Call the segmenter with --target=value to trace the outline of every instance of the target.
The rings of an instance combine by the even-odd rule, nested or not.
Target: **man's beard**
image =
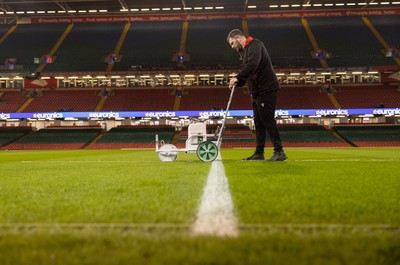
[[[235,48],[238,53],[241,53],[243,51],[243,47],[237,39],[236,41],[237,45],[236,48]]]

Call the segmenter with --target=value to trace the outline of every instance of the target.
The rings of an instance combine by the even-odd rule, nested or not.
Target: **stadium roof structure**
[[[392,8],[400,8],[400,0],[217,0],[157,0],[153,1],[143,0],[0,0],[0,17],[47,16],[64,15],[73,16],[86,15],[123,14],[149,14],[182,13],[197,13],[222,12],[226,13],[235,12],[262,12],[286,10],[344,9]]]

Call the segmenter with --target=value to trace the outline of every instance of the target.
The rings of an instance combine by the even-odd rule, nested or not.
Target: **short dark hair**
[[[230,38],[234,38],[238,36],[243,36],[243,37],[245,36],[241,30],[237,29],[232,29],[234,30],[231,30],[227,37],[227,39],[228,43]]]

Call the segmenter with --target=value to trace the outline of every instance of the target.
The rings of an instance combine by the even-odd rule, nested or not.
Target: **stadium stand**
[[[238,54],[232,49],[227,42],[226,38],[231,29],[242,28],[241,20],[228,19],[230,20],[213,20],[189,21],[188,24],[186,51],[190,56],[190,62],[188,62],[189,68],[199,68],[203,69],[212,68],[237,68],[240,63]]]
[[[350,145],[342,141],[331,132],[322,125],[314,124],[279,124],[278,127],[281,133],[282,142],[284,147],[349,147]],[[268,135],[267,136],[267,146],[271,147],[272,145],[270,142]]]
[[[174,68],[177,62],[173,60],[173,54],[178,52],[182,28],[182,21],[163,21],[157,22],[149,21],[147,22],[133,22],[126,37],[125,41],[121,49],[122,61],[115,64],[113,69],[114,71],[123,70],[128,70],[132,68],[150,69],[165,68]]]
[[[320,61],[311,57],[312,46],[303,27],[299,18],[275,18],[273,19],[256,19],[248,20],[249,34],[255,38],[257,38],[264,42],[269,53],[272,61],[275,66],[286,67],[296,67],[300,66],[315,67],[321,67]]]
[[[175,128],[171,126],[119,126],[111,129],[95,142],[89,145],[86,149],[112,149],[135,148],[155,148],[155,135],[158,134],[159,135],[159,139],[163,139],[166,143],[171,143]]]
[[[4,91],[0,92],[0,112],[16,112],[21,105],[27,100],[26,97],[24,97],[20,91],[14,91],[6,90],[8,91]]]
[[[336,86],[335,88],[337,92],[335,95],[337,99],[340,103],[343,108],[371,108],[386,107],[395,108],[400,106],[400,92],[397,86],[383,85],[364,85],[362,86]]]
[[[11,142],[15,141],[24,136],[32,132],[32,127],[28,127],[20,126],[18,127],[0,127],[0,147],[4,146],[11,143]]]
[[[224,132],[223,139],[221,146],[223,148],[244,148],[253,147],[254,145],[254,140],[252,131],[250,130],[248,126],[246,126],[238,124],[227,124]],[[208,130],[210,130],[210,133],[216,131],[219,126],[213,125],[215,126],[209,126]]]
[[[2,24],[0,24],[0,37],[1,37],[8,31],[11,26]]]
[[[96,106],[100,99],[100,96],[97,95],[98,91],[92,90],[62,90],[52,91],[46,90],[41,93],[41,96],[36,96],[32,102],[25,108],[24,112],[49,112],[60,111],[64,112],[73,111],[90,111],[94,110]]]
[[[115,89],[112,95],[108,97],[101,110],[104,111],[124,111],[139,110],[143,111],[154,110],[173,110],[174,98],[175,96],[172,94],[170,89]]]
[[[78,127],[74,126],[68,127],[59,126],[61,127],[54,126],[56,127],[49,127],[39,130],[20,139],[6,146],[2,147],[2,149],[13,150],[38,150],[61,149],[78,149],[82,148],[98,135],[103,130],[99,127],[94,127],[86,126]]]
[[[397,15],[389,15],[387,16],[372,16],[368,17],[371,22],[388,44],[390,46],[400,49],[400,35],[398,34],[394,34],[392,33],[397,32],[400,27],[400,17]]]
[[[321,91],[321,86],[310,86],[306,87],[302,86],[282,86],[280,92],[277,103],[277,108],[284,109],[299,109],[322,108],[335,108],[332,102],[329,98],[327,94]]]
[[[367,147],[400,146],[400,126],[391,124],[342,124],[334,126],[334,130],[344,138],[349,141],[353,143],[356,147]]]
[[[56,24],[43,24],[39,25],[29,24],[24,24],[18,25],[16,29],[4,42],[0,44],[0,62],[4,62],[6,58],[17,58],[17,65],[23,65],[24,72],[34,72],[39,65],[40,64],[34,62],[34,58],[40,58],[51,51],[52,47],[57,41],[60,36],[65,29],[67,25],[62,23],[60,24],[54,23]]]
[[[101,95],[100,89],[26,90],[33,100],[30,104],[22,91],[0,90],[0,112],[15,112],[26,104],[25,112],[86,111],[156,111],[183,110],[202,110],[219,111],[225,109],[230,92],[227,88],[185,87],[180,99],[176,97],[172,88],[115,88],[107,95]],[[395,64],[393,59],[385,57],[383,47],[359,16],[349,17],[328,17],[306,18],[320,46],[333,56],[327,60],[330,67],[352,67],[391,66]],[[114,65],[113,71],[126,70],[143,70],[172,69],[177,66],[173,55],[178,51],[182,30],[182,21],[133,22],[121,50],[122,60]],[[277,104],[277,109],[344,108],[376,108],[381,107],[396,108],[400,106],[400,92],[398,86],[382,84],[346,85],[333,84],[335,98],[340,105],[334,103],[318,85],[288,85],[284,83]],[[121,23],[76,23],[56,53],[57,59],[44,69],[49,72],[102,71],[106,69],[105,56],[114,50],[125,24]],[[250,35],[264,41],[275,65],[285,67],[321,67],[318,60],[311,58],[310,54],[312,47],[299,18],[276,18],[270,19],[251,19],[247,21]],[[209,70],[229,68],[236,69],[239,64],[238,55],[226,43],[226,36],[232,28],[242,28],[242,21],[235,19],[221,20],[189,20],[186,45],[186,53],[190,55],[190,61],[184,64],[186,68],[205,69]],[[350,146],[335,135],[340,136],[357,146],[397,146],[397,127],[393,125],[370,126],[360,125],[351,129],[338,127],[332,132],[322,126],[313,124],[280,124],[284,146]],[[39,66],[33,63],[33,59],[49,52],[68,24],[54,24],[18,25],[16,30],[0,45],[0,61],[15,56],[27,71]],[[87,147],[92,149],[105,148],[154,148],[154,136],[157,132],[170,142],[177,139],[172,127],[139,126],[115,127],[97,139],[101,130],[90,139],[97,141]],[[78,133],[74,134],[74,129],[83,134],[83,128],[57,128],[47,133],[47,128],[20,138],[20,134],[9,133],[3,137],[6,144],[12,141],[9,145],[3,147],[12,148],[23,143],[23,148],[49,149],[53,148],[83,148],[88,142],[69,142],[64,139],[64,129],[78,138]],[[400,25],[399,16],[370,16],[370,20],[387,42],[399,49],[400,35],[394,33]],[[228,125],[224,137],[223,147],[254,147],[253,131],[240,125]],[[237,88],[230,109],[251,109],[251,99],[246,89]],[[177,146],[182,146],[187,137],[187,128],[182,128]],[[360,137],[365,134],[384,134],[379,138]],[[0,25],[0,35],[6,33],[10,26]],[[46,142],[40,138],[44,134],[51,139]],[[216,126],[208,126],[211,131]],[[179,104],[174,105],[175,98]]]
[[[350,17],[307,18],[312,31],[319,44],[320,48],[331,54],[331,58],[328,59],[328,63],[330,67],[368,67],[380,65],[395,65],[395,62],[390,58],[386,58],[382,52],[383,47],[359,16]]]
[[[230,96],[230,90],[226,88],[187,88],[181,98],[180,110],[225,110],[227,102]],[[251,109],[251,98],[249,93],[245,89],[241,88],[237,88],[234,93],[230,109],[235,110]]]
[[[106,56],[113,51],[118,41],[124,26],[124,23],[76,23],[56,53],[57,58],[53,63],[46,66],[45,70],[49,72],[71,72],[84,71],[88,72],[93,71],[105,71],[107,64],[104,60]],[[56,42],[50,42],[54,45]]]

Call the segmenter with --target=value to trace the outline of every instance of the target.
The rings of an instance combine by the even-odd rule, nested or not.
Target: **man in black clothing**
[[[246,38],[244,34],[239,29],[234,29],[228,35],[227,40],[230,46],[238,52],[243,63],[243,67],[235,78],[230,79],[229,88],[231,90],[234,84],[240,87],[247,83],[253,99],[254,120],[256,131],[256,149],[254,154],[249,157],[244,158],[243,160],[265,160],[264,155],[264,149],[266,138],[266,134],[268,131],[274,150],[274,155],[266,161],[285,161],[287,157],[283,150],[280,135],[275,118],[275,109],[278,92],[280,86],[275,73],[268,53],[263,43],[260,41],[251,37]]]

